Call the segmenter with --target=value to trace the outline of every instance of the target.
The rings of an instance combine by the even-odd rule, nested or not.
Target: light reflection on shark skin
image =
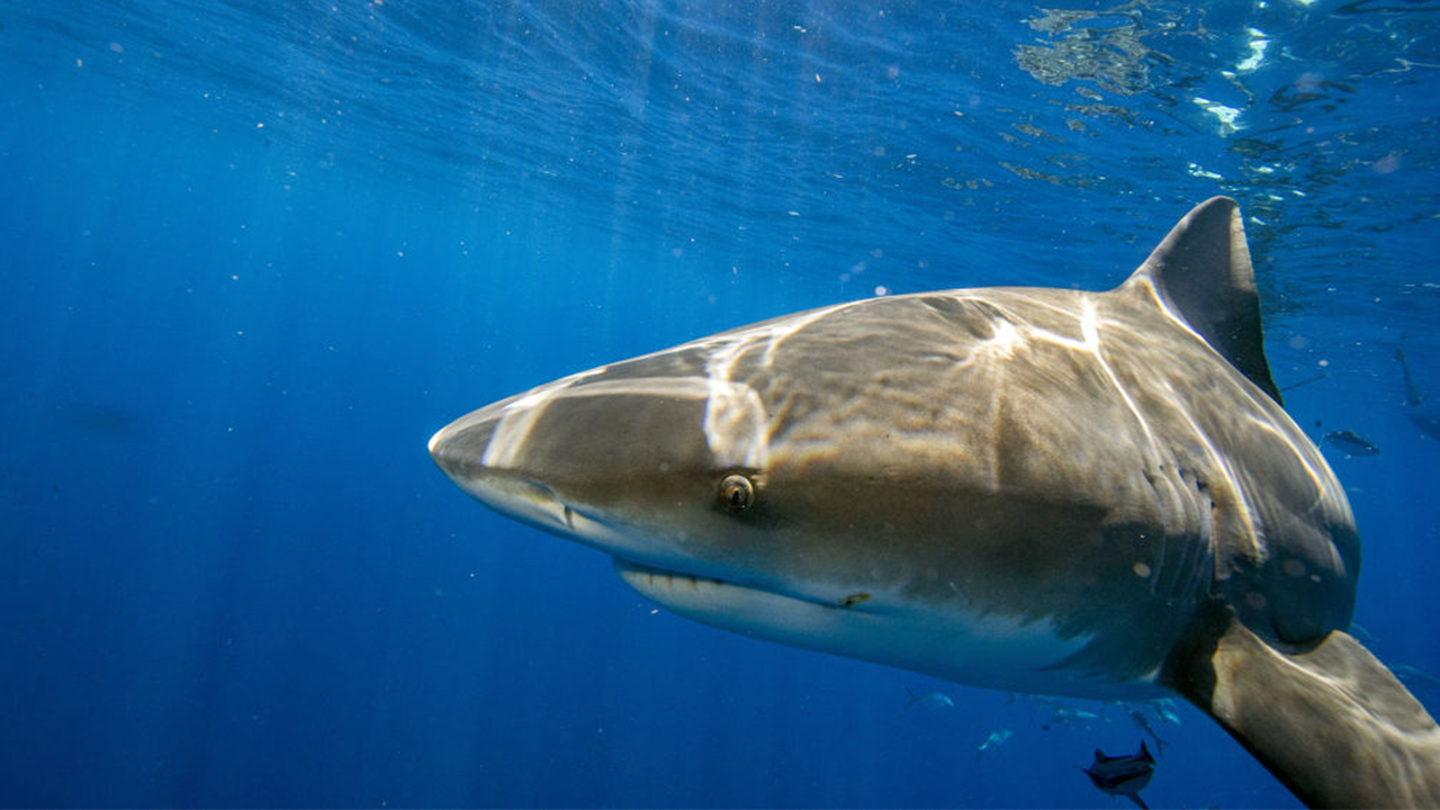
[[[429,442],[434,461],[466,492],[504,514],[604,551],[625,583],[675,613],[755,637],[892,665],[959,682],[1009,690],[1108,699],[1145,699],[1177,691],[1213,716],[1303,798],[1316,804],[1440,802],[1440,731],[1393,677],[1345,633],[1353,608],[1360,544],[1346,495],[1318,450],[1284,412],[1263,352],[1259,306],[1239,212],[1233,201],[1217,197],[1191,211],[1124,285],[1105,293],[1033,288],[954,290],[844,303],[763,322],[562,379],[475,411],[442,429]],[[1350,746],[1326,746],[1291,710],[1344,727]]]

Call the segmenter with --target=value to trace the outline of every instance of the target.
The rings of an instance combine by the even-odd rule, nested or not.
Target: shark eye
[[[740,474],[729,474],[722,479],[719,486],[719,496],[721,504],[727,511],[737,514],[748,510],[754,505],[756,496],[754,485],[749,478]]]

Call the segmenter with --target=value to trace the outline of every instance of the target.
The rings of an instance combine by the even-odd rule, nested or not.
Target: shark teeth
[[[703,577],[691,574],[652,567],[615,557],[615,567],[623,573],[636,578],[643,578],[646,584],[652,588],[657,586],[667,588],[684,587],[697,592],[704,587],[725,587],[731,585],[723,579],[710,577]]]

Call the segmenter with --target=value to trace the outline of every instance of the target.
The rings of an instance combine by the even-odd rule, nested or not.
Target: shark
[[[1361,562],[1359,533],[1345,491],[1313,442],[1286,414],[1264,351],[1260,302],[1239,206],[1219,196],[1191,209],[1123,283],[1107,291],[1025,287],[958,289],[851,301],[767,320],[556,380],[475,410],[438,430],[427,445],[433,461],[464,492],[505,516],[602,551],[625,584],[676,614],[751,637],[883,664],[963,684],[1048,695],[1130,701],[1180,695],[1212,718],[1310,806],[1440,806],[1440,731],[1432,717],[1380,661],[1348,634]]]

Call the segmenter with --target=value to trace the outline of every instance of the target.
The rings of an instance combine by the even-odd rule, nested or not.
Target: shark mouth
[[[660,586],[664,588],[685,587],[698,592],[702,587],[724,587],[733,585],[722,579],[702,576],[640,564],[615,556],[613,560],[615,570],[622,580],[633,587],[638,583],[643,582],[646,591]]]
[[[849,610],[868,602],[872,596],[867,591],[846,594],[834,600],[819,599],[803,595],[783,593],[757,588],[718,578],[653,567],[614,556],[613,563],[617,575],[630,587],[655,602],[681,613],[692,614],[701,603],[710,603],[716,607],[726,603],[732,605],[741,600],[753,604],[763,603],[801,605],[830,609]]]

